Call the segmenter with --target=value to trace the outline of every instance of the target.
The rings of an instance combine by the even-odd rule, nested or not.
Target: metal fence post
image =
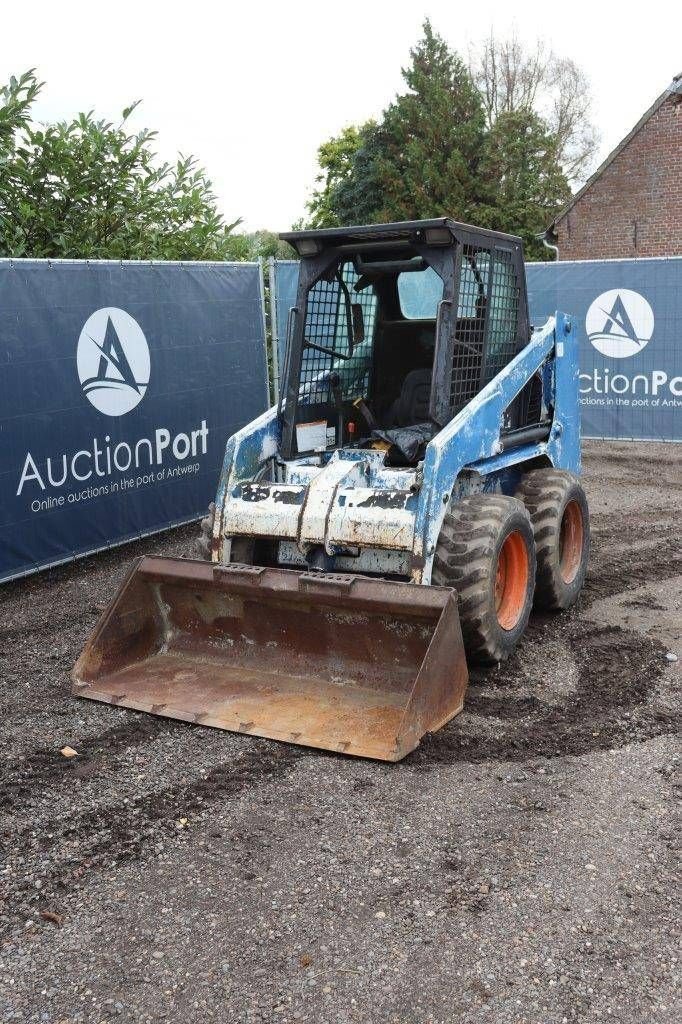
[[[275,256],[270,256],[268,264],[269,272],[269,298],[270,320],[270,333],[272,349],[272,370],[274,390],[274,402],[277,403],[279,399],[280,376],[279,363],[279,341],[277,311],[276,262]]]
[[[259,254],[258,259],[259,281],[261,308],[261,313],[263,330],[264,346],[266,369],[266,408],[269,408],[271,404],[271,390],[270,367],[268,355],[268,337],[265,296],[265,287],[263,267],[263,258]]]

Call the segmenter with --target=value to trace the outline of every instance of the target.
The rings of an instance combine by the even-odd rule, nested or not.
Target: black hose
[[[544,423],[515,430],[501,436],[500,442],[503,451],[523,444],[549,439],[551,428],[551,423]]]

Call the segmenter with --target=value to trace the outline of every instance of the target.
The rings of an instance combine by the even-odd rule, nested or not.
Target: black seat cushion
[[[404,379],[399,397],[395,400],[390,408],[387,418],[387,426],[407,426],[428,421],[432,371],[429,367],[410,371]]]

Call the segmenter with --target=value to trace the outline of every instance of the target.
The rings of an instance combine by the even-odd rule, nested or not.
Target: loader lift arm
[[[415,548],[415,564],[424,567],[419,574],[422,582],[430,582],[432,558],[447,506],[458,497],[452,490],[464,469],[495,481],[498,472],[520,465],[541,463],[562,466],[577,474],[580,470],[577,339],[571,318],[558,311],[540,330],[534,333],[530,342],[427,446],[423,473],[425,485],[422,489],[416,515]],[[546,398],[553,411],[553,419],[546,429],[547,437],[533,443],[504,448],[501,428],[505,411],[536,373],[542,368]]]

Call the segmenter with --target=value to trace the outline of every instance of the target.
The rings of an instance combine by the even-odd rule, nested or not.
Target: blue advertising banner
[[[267,407],[267,370],[259,268],[256,264],[0,260],[0,581],[197,518],[214,496],[227,437]]]
[[[286,332],[289,309],[295,305],[298,281],[299,265],[298,260],[274,260],[275,286],[271,286],[271,296],[274,301],[274,306],[271,321],[276,327],[276,340],[277,344],[279,373],[280,377],[284,366],[284,360],[286,341]]]
[[[531,322],[538,327],[558,309],[574,316],[580,342],[580,391],[582,432],[585,437],[682,441],[682,258],[534,263],[526,264]],[[297,261],[277,262],[274,290],[277,317],[286,320],[286,312],[296,301]],[[414,308],[434,309],[432,276],[412,274],[409,282]],[[279,333],[280,348],[284,343],[284,331]]]
[[[562,262],[526,265],[531,321],[539,325],[557,308],[574,315],[580,341],[580,379],[582,436],[621,439],[682,440],[682,258]]]

